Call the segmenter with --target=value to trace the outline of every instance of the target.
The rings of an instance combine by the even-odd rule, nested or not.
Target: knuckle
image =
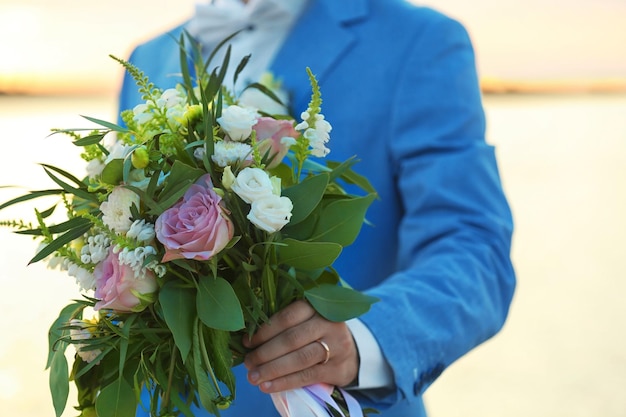
[[[315,350],[308,347],[306,348],[301,349],[297,352],[297,356],[296,360],[300,363],[298,364],[313,364],[317,361],[316,360]]]
[[[284,335],[287,345],[292,348],[294,347],[298,347],[301,345],[302,341],[302,333],[294,329],[290,329],[285,332]]]
[[[288,327],[292,326],[298,323],[298,317],[297,313],[294,309],[290,308],[286,308],[277,313],[278,315],[278,319],[280,323]]]
[[[303,384],[307,384],[315,380],[316,376],[317,373],[315,369],[310,367],[300,371],[298,375],[301,383]]]

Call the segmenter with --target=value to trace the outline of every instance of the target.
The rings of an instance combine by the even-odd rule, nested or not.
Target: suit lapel
[[[356,40],[353,34],[345,25],[352,21],[365,17],[367,13],[367,0],[312,0],[294,26],[290,35],[278,53],[271,67],[272,72],[283,81],[284,86],[292,93],[292,105],[298,112],[306,107],[310,94],[309,84],[305,69],[308,65],[321,83],[328,72],[341,58],[345,52]]]

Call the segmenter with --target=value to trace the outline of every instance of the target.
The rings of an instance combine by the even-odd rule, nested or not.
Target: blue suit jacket
[[[357,394],[362,402],[382,410],[382,417],[404,417],[425,415],[421,394],[449,364],[497,332],[504,322],[516,283],[509,256],[512,230],[511,214],[501,187],[493,149],[484,142],[485,123],[471,43],[462,25],[430,9],[417,7],[400,0],[312,0],[273,63],[272,70],[292,93],[295,115],[305,109],[311,92],[304,68],[309,65],[320,81],[324,102],[322,110],[332,125],[329,159],[342,160],[356,154],[361,162],[354,168],[369,178],[380,195],[366,215],[374,226],[365,226],[356,242],[342,253],[335,266],[350,284],[382,299],[361,319],[375,335],[394,373],[395,389],[362,391]],[[165,89],[176,84],[179,68],[177,40],[181,28],[139,46],[130,57],[158,86]],[[236,402],[223,416],[277,416],[269,397],[247,383],[244,369],[235,369],[239,383]],[[131,108],[140,101],[134,83],[127,77],[121,96],[121,108]]]

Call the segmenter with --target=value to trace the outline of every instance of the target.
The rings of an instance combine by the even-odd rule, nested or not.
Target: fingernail
[[[272,384],[272,382],[270,381],[266,381],[261,384],[261,388],[264,390],[269,390],[271,388]]]
[[[255,383],[258,381],[260,376],[258,372],[256,371],[249,372],[248,377],[248,378],[250,382]]]

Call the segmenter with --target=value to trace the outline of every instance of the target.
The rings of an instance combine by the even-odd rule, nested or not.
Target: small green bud
[[[190,105],[187,109],[183,115],[183,120],[188,124],[190,124],[201,118],[203,113],[202,112],[202,106],[198,104],[194,105]]]
[[[216,404],[217,408],[221,410],[224,410],[229,408],[232,402],[229,398],[224,398],[223,396]]]
[[[80,417],[97,417],[97,414],[94,407],[88,407],[83,409],[80,415]]]
[[[223,187],[227,190],[230,190],[231,187],[235,181],[236,178],[233,173],[230,166],[225,166],[222,178],[222,183]]]
[[[132,154],[131,159],[132,165],[137,169],[142,169],[147,167],[149,162],[149,154],[145,146],[142,146],[135,149]]]

